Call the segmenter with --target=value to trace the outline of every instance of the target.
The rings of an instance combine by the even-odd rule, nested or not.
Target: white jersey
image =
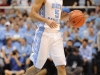
[[[65,57],[63,47],[63,43],[60,33],[56,32],[56,31],[60,29],[60,18],[61,14],[62,0],[47,0],[45,5],[40,9],[39,14],[43,17],[48,19],[53,20],[57,23],[58,27],[54,29],[52,29],[45,23],[41,22],[37,22],[37,24],[35,24],[39,27],[38,28],[35,34],[33,45],[32,49],[33,53],[31,54],[30,58],[33,62],[35,67],[39,69],[41,69],[45,63],[48,57],[48,55],[52,58],[54,63],[55,63],[55,66],[62,65],[66,65]],[[46,30],[50,30],[51,31],[46,31]]]
[[[62,4],[62,0],[46,0],[46,2],[44,6],[40,9],[39,14],[43,17],[50,20],[53,20],[57,23],[58,27],[53,29],[54,30],[59,30],[60,28],[60,20],[61,14]],[[48,29],[46,28],[51,29],[45,22],[44,27],[46,29]],[[40,25],[42,24],[37,24]],[[40,27],[40,26],[39,25],[39,27]]]

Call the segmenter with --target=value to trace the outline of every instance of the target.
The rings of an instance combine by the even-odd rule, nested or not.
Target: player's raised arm
[[[45,4],[46,0],[34,0],[34,2],[32,6],[32,8],[30,14],[29,13],[30,18],[34,18],[32,19],[42,22],[47,23],[47,26],[48,24],[50,28],[56,28],[57,26],[55,22],[42,17],[42,16],[39,15],[38,12],[44,4]]]

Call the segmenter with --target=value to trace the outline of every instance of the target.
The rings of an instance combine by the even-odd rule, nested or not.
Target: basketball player
[[[58,71],[58,75],[66,75],[65,67],[66,63],[63,47],[63,41],[59,32],[58,31],[60,28],[60,20],[61,12],[62,4],[62,0],[34,0],[34,3],[31,10],[30,15],[31,18],[37,21],[37,25],[38,29],[37,28],[36,34],[34,38],[33,54],[31,54],[30,58],[33,62],[34,64],[35,65],[31,67],[27,70],[25,75],[41,75],[39,74],[38,73],[41,69],[45,63],[48,57],[48,56],[52,58],[55,65]]]

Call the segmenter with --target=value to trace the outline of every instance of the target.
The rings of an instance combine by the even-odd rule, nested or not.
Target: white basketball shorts
[[[38,32],[37,30],[34,40],[33,50],[32,48],[33,52],[30,57],[30,58],[33,62],[35,67],[39,69],[41,69],[44,65],[48,57],[48,55],[52,58],[55,65],[56,66],[62,65],[66,65],[66,61],[64,53],[63,44],[63,39],[61,38],[61,34],[58,32],[48,32],[44,31],[44,32],[39,30]]]

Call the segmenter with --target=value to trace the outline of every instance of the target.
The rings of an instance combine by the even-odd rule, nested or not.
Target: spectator
[[[17,16],[15,18],[15,23],[16,23],[20,22],[20,18],[21,17]]]
[[[8,18],[9,21],[9,18],[15,17],[16,16],[15,11],[15,9],[10,9],[9,11],[9,15],[7,16]]]
[[[73,52],[72,53],[68,55],[67,60],[67,65],[66,72],[67,70],[67,75],[77,75],[81,74],[83,70],[82,65],[83,67],[83,62],[82,58],[78,53],[78,51],[79,53],[78,48],[74,48]]]
[[[8,5],[6,0],[2,0],[2,4],[0,4],[0,6],[10,6]],[[1,9],[0,11],[4,13],[4,9]]]
[[[68,55],[73,52],[73,41],[72,40],[68,40],[67,42],[67,46],[64,48],[65,54],[66,58],[67,56]]]
[[[97,15],[100,10],[100,6],[96,6],[95,10],[96,12]]]
[[[0,75],[3,75],[4,68],[3,70],[4,64],[3,60],[0,56]]]
[[[93,49],[96,44],[96,38],[97,36],[95,34],[94,28],[90,27],[92,28],[89,28],[89,35],[88,36],[89,44]]]
[[[70,37],[70,35],[69,31],[64,31],[63,36],[64,47],[66,47],[66,41],[70,40],[69,39],[73,40],[74,39]]]
[[[13,45],[12,47],[12,42],[11,38],[8,38],[6,41],[7,45],[2,47],[2,51],[5,64],[5,69],[9,69],[8,68],[10,69],[9,64],[10,64],[10,60],[12,52],[14,49]]]
[[[35,32],[32,28],[31,23],[27,22],[27,28],[25,32],[23,33],[25,33],[25,37],[28,45],[29,44],[32,46],[34,36]]]
[[[98,51],[100,51],[100,29],[97,35],[97,41]]]
[[[4,67],[3,55],[2,54],[0,50],[0,75],[3,75]]]
[[[91,25],[91,20],[89,19],[87,19],[86,23],[83,28],[81,28],[79,32],[81,32],[81,39],[88,38],[89,33],[89,29]]]
[[[84,63],[86,69],[84,69],[88,71],[87,72],[86,74],[90,75],[94,74],[92,72],[92,49],[89,45],[88,47],[88,40],[86,39],[84,39],[82,43],[82,45],[79,50],[79,54],[82,56]]]
[[[23,18],[24,22],[26,22],[28,17],[28,16],[27,12],[23,14]]]
[[[6,18],[5,17],[1,17],[1,22],[0,27],[0,31],[3,31],[7,28],[5,28]]]
[[[98,12],[98,16],[95,21],[96,27],[100,22],[100,9]]]
[[[12,38],[13,42],[13,45],[17,48],[21,47],[20,46],[20,39],[23,38],[24,38],[24,34],[19,30],[19,25],[17,24],[13,27],[15,27],[14,30]]]
[[[74,6],[88,6],[95,5],[94,1],[92,0],[76,0],[73,5]]]
[[[98,0],[94,0],[96,6],[100,5],[100,1]]]
[[[1,49],[4,44],[5,36],[4,37],[4,32],[2,31],[0,31],[0,52],[1,50]]]
[[[11,5],[11,1],[13,0],[6,0],[7,2],[7,4]]]
[[[73,31],[70,36],[74,39],[74,42],[78,41],[82,41],[80,40],[81,36],[81,31],[80,33],[78,28],[74,28]]]
[[[32,51],[32,49],[30,45],[26,43],[26,39],[24,38],[23,37],[20,41],[21,44],[19,48],[18,49],[19,56],[25,60],[26,62],[26,60],[30,55]]]
[[[4,30],[6,30],[5,26],[6,20],[6,18],[5,17],[1,17],[0,24],[0,51],[5,42],[5,39]]]
[[[91,17],[91,21],[93,25],[93,27],[96,33],[98,30],[98,28],[97,30],[95,23],[96,17]]]
[[[18,16],[21,20],[22,16],[21,11],[18,9],[17,8],[15,12],[16,16]],[[17,23],[18,23],[18,22],[17,21]]]
[[[10,22],[6,22],[5,27],[6,25],[6,30],[4,31],[5,37],[5,39],[10,38],[12,38],[13,34],[13,29],[12,31]]]
[[[20,2],[21,4],[19,5],[24,6],[28,6],[28,0],[21,0]]]
[[[5,70],[5,74],[10,75],[14,75],[12,74],[16,75],[20,75],[24,74],[24,70],[21,68],[23,67],[21,67],[23,62],[20,60],[19,55],[17,50],[14,50],[12,53],[12,57],[10,59],[10,64],[11,70],[7,69],[9,70]]]
[[[11,6],[18,6],[17,1],[15,0],[13,0]]]
[[[94,70],[95,74],[99,75],[100,73],[100,50],[99,50],[95,59],[96,59],[95,62],[96,62],[95,67],[96,65],[95,70],[95,72]],[[99,33],[98,36],[99,37],[100,37]],[[99,40],[99,42],[100,42],[100,41]],[[100,45],[99,46],[100,48]]]
[[[91,10],[90,13],[90,18],[95,17],[96,17],[96,13],[95,10]]]
[[[32,5],[32,0],[28,0],[27,2],[29,7],[30,6]]]
[[[5,9],[5,13],[2,14],[1,17],[6,17],[4,18],[8,19],[9,13],[9,9]]]
[[[19,28],[21,32],[25,32],[25,28],[26,29],[24,24],[24,20],[22,19],[20,19],[19,25],[20,27]]]

